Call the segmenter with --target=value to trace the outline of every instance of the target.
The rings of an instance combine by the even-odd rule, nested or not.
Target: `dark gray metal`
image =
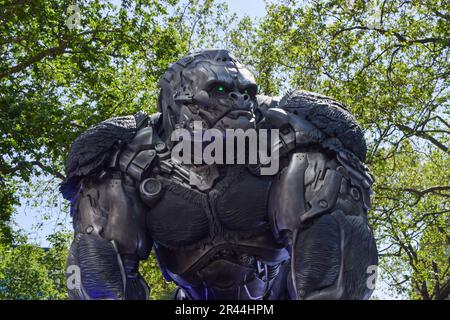
[[[68,267],[75,266],[74,273],[69,274],[74,278],[69,280],[73,286],[68,289],[69,297],[74,300],[107,299],[123,299],[125,295],[124,290],[124,283],[125,277],[123,273],[123,267],[122,262],[113,243],[88,232],[87,234],[81,233],[77,234],[71,246],[67,260]],[[100,277],[99,274],[108,274],[108,277]],[[80,274],[82,275],[80,280]]]
[[[116,171],[114,172],[101,174],[102,178],[93,176],[84,178],[78,191],[72,202],[73,222],[76,237],[67,266],[75,265],[80,267],[82,283],[85,289],[82,293],[69,291],[70,296],[74,298],[117,298],[132,297],[145,300],[148,296],[148,289],[139,273],[135,270],[139,260],[147,259],[152,245],[151,238],[147,231],[145,218],[147,209],[139,200],[137,189],[132,178],[126,178],[125,174]],[[118,292],[118,287],[117,272],[120,268],[121,272],[120,282],[124,285]],[[110,281],[114,283],[114,290],[106,290],[111,286]],[[103,288],[99,297],[96,287]],[[85,284],[84,275],[90,277]],[[89,245],[80,248],[88,240]],[[127,264],[121,261],[126,258]],[[91,269],[95,266],[95,271]],[[133,291],[129,292],[130,287]]]
[[[187,55],[171,66],[159,81],[158,113],[149,118],[144,113],[108,120],[89,130],[74,142],[67,160],[67,179],[60,189],[70,202],[74,221],[75,237],[67,263],[81,266],[82,289],[68,292],[72,299],[144,299],[148,297],[148,288],[138,271],[138,263],[148,257],[152,244],[164,277],[180,286],[173,298],[187,299],[367,299],[373,290],[367,287],[368,265],[377,265],[377,251],[367,220],[373,180],[363,163],[366,149],[361,129],[343,105],[328,97],[304,91],[293,91],[281,98],[256,95],[257,87],[252,74],[225,50],[205,50]],[[260,176],[260,165],[187,165],[170,156],[173,145],[170,136],[177,127],[192,130],[194,121],[202,121],[204,128],[257,128],[280,129],[279,152],[280,170],[275,176]]]
[[[153,178],[148,178],[143,181],[140,185],[140,192],[141,198],[145,203],[147,206],[152,207],[155,205],[162,195],[163,191],[161,182],[157,179]]]
[[[252,74],[225,50],[205,50],[185,56],[171,66],[162,77],[159,83],[161,90],[158,102],[158,111],[162,113],[162,122],[166,139],[169,144],[170,133],[177,127],[192,128],[193,121],[202,121],[206,128],[247,128],[254,127],[254,115],[252,111],[257,106],[256,97],[257,86]],[[219,89],[223,86],[223,91]]]

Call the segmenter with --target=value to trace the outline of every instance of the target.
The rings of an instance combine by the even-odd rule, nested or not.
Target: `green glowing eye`
[[[219,92],[224,92],[224,87],[223,86],[219,86],[218,89]]]

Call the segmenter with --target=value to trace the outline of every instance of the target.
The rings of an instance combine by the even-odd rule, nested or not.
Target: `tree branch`
[[[33,56],[28,60],[22,63],[12,67],[6,71],[0,72],[0,79],[21,71],[28,67],[34,63],[38,62],[49,56],[53,56],[64,53],[65,47],[66,49],[66,44],[64,43],[56,47],[49,48],[43,51],[38,53]]]
[[[25,168],[30,165],[35,166],[37,166],[43,170],[43,171],[48,173],[62,180],[66,178],[64,175],[50,167],[37,160],[26,162],[28,161],[22,161],[18,162],[16,166],[12,167],[8,167],[4,165],[0,165],[0,173],[3,174],[11,174],[24,169]]]
[[[403,35],[397,32],[385,29],[377,28],[371,28],[367,26],[354,26],[352,27],[344,28],[335,32],[332,36],[334,38],[343,32],[355,30],[375,31],[383,35],[390,33],[395,36],[400,43],[414,44],[417,43],[423,44],[430,43],[438,43],[442,44],[447,47],[450,47],[450,38],[442,38],[430,37],[419,39],[408,39]]]
[[[397,124],[397,126],[400,130],[404,131],[409,134],[415,135],[429,141],[443,151],[449,154],[450,154],[450,148],[445,145],[426,132],[424,131],[420,131],[414,130],[414,129],[402,124]]]

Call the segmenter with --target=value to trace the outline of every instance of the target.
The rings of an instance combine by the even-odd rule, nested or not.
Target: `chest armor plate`
[[[225,166],[220,169],[220,176],[211,190],[201,192],[188,185],[182,184],[169,178],[161,178],[163,193],[160,199],[147,215],[147,223],[153,239],[158,243],[168,248],[194,247],[199,247],[216,239],[243,239],[251,237],[268,229],[267,201],[271,184],[273,178],[268,176],[256,176],[250,173],[245,166]]]

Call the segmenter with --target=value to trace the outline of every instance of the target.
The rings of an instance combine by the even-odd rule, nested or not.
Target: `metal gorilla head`
[[[158,102],[158,111],[162,113],[164,131],[168,137],[175,128],[193,128],[193,121],[201,121],[204,128],[216,128],[221,130],[242,128],[244,130],[255,127],[255,120],[253,110],[256,103],[257,86],[253,75],[225,50],[211,49],[188,54],[169,67],[158,84],[161,90]]]

